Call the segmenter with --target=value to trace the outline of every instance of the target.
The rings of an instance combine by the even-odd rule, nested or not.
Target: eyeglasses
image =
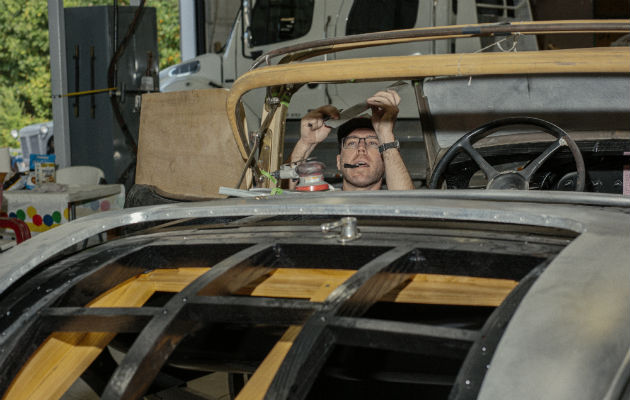
[[[359,137],[353,136],[349,136],[344,139],[343,144],[343,149],[354,150],[358,148],[362,139],[364,141],[366,148],[372,148],[376,149],[381,145],[377,136]]]

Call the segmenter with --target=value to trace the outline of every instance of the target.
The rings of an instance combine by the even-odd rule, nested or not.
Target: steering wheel
[[[441,177],[457,154],[461,151],[465,151],[482,170],[488,181],[486,189],[516,189],[525,190],[529,189],[530,179],[543,163],[561,147],[568,146],[576,163],[577,174],[575,191],[583,191],[585,186],[585,165],[580,151],[574,140],[563,130],[554,124],[538,118],[528,117],[511,117],[490,122],[467,133],[456,142],[450,148],[438,162],[431,177],[429,188],[436,189]],[[498,171],[484,159],[478,151],[472,147],[472,144],[496,131],[497,129],[513,125],[532,125],[557,138],[552,144],[522,170]]]

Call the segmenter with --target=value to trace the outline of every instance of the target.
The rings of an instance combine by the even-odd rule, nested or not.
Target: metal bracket
[[[328,233],[334,230],[339,229],[339,234],[326,235],[326,238],[336,238],[342,243],[344,243],[360,238],[361,234],[357,226],[357,219],[354,217],[342,217],[338,222],[325,223],[321,225],[321,229],[323,233]]]

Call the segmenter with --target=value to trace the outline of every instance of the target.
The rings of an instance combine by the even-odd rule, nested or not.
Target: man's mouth
[[[344,168],[353,168],[370,167],[368,166],[370,165],[363,161],[360,161],[354,164],[344,163]]]

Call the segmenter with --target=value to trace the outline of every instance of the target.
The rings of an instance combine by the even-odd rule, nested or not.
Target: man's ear
[[[341,157],[339,153],[336,158],[337,162],[337,168],[340,172],[342,170]]]

